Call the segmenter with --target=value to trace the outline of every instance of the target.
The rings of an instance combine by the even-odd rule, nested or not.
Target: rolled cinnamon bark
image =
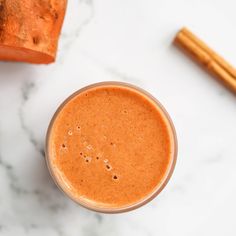
[[[174,43],[184,50],[186,52],[196,61],[201,65],[209,72],[212,74],[221,82],[227,87],[236,93],[236,69],[234,68],[226,61],[214,51],[210,48],[201,40],[187,29],[188,28],[184,28],[179,31],[174,41]]]

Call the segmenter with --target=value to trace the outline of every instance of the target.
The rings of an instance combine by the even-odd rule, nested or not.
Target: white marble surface
[[[52,236],[129,236],[174,236],[223,235],[232,236],[236,235],[235,215],[236,207],[236,98],[188,59],[171,44],[176,31],[184,25],[188,26],[236,66],[236,35],[235,26],[236,18],[235,9],[236,5],[234,0],[82,0],[69,0],[69,5],[61,39],[57,63],[49,66],[40,66],[12,63],[0,63],[0,235],[7,236],[39,235]],[[105,80],[113,80],[129,82],[142,87],[158,98],[166,107],[173,119],[177,130],[179,141],[179,153],[177,166],[172,179],[161,195],[149,204],[136,211],[119,215],[104,215],[91,212],[76,205],[57,190],[48,173],[44,159],[44,140],[47,127],[51,117],[57,106],[71,93],[88,84]]]

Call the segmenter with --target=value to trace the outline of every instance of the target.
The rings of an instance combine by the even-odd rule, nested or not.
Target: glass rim
[[[58,188],[68,197],[76,203],[90,210],[101,213],[106,213],[110,214],[127,212],[138,208],[146,204],[155,198],[165,187],[169,181],[172,175],[177,161],[178,145],[176,131],[173,123],[168,113],[162,104],[152,95],[148,92],[141,88],[131,84],[123,82],[112,81],[103,82],[95,83],[91,84],[80,89],[73,93],[68,97],[61,103],[52,117],[47,130],[45,148],[45,157],[47,166],[51,176]],[[81,93],[90,89],[105,86],[115,86],[127,88],[131,89],[146,96],[150,101],[154,103],[157,108],[159,108],[167,126],[171,135],[171,142],[172,154],[171,161],[161,182],[156,186],[152,192],[139,201],[129,205],[115,208],[111,207],[102,207],[96,206],[77,198],[64,187],[61,183],[53,170],[50,159],[49,150],[49,144],[51,132],[54,122],[61,111],[68,102],[75,97]]]

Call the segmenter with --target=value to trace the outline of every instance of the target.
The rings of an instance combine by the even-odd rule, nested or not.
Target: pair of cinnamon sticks
[[[236,69],[231,66],[228,62],[211,49],[201,40],[186,28],[182,28],[177,35],[174,41],[174,43],[184,50],[186,52],[195,60],[227,87],[231,90],[236,93]]]

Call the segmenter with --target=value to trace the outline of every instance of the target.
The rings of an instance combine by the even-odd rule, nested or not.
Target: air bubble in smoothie
[[[109,172],[110,171],[112,170],[112,166],[108,164],[106,164],[106,168]]]
[[[89,163],[92,161],[92,157],[87,156],[86,158],[85,156],[85,160],[88,164]]]
[[[118,180],[118,179],[117,175],[113,175],[113,180]]]

